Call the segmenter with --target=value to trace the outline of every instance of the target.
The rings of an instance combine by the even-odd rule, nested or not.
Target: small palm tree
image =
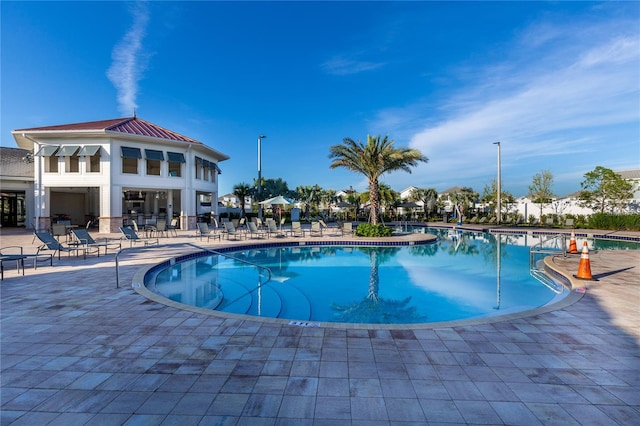
[[[434,188],[417,188],[412,190],[409,197],[409,201],[420,201],[423,203],[423,207],[426,217],[428,217],[435,207],[435,203],[438,198],[438,191]]]
[[[343,167],[364,175],[368,180],[371,206],[369,220],[371,224],[377,224],[380,213],[379,179],[384,173],[398,170],[402,170],[411,173],[411,167],[417,166],[418,162],[425,162],[429,161],[419,150],[407,148],[394,148],[394,141],[386,137],[367,135],[367,143],[357,142],[349,138],[344,138],[342,144],[331,146],[329,158],[334,159],[329,168]]]
[[[251,187],[246,183],[242,183],[236,184],[233,188],[233,194],[240,199],[241,217],[246,217],[245,204],[245,198],[251,195],[252,193]]]

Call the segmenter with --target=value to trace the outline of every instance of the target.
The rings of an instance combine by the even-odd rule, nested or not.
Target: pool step
[[[244,282],[229,280],[225,280],[218,283],[224,296],[222,302],[218,305],[217,310],[226,312],[269,317],[276,317],[281,310],[282,302],[278,293],[267,285],[254,285]]]
[[[311,317],[311,305],[309,299],[298,289],[296,287],[286,283],[274,282],[273,281],[268,284],[279,294],[280,299],[286,301],[282,304],[282,308],[277,318],[303,320],[309,320]]]

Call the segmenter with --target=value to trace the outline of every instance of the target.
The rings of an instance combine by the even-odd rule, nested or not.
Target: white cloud
[[[134,20],[131,27],[121,40],[114,48],[112,54],[112,63],[107,72],[107,76],[116,88],[119,109],[122,114],[126,116],[132,115],[137,105],[136,100],[138,89],[138,82],[142,77],[142,73],[144,69],[144,58],[141,56],[142,52],[142,42],[145,35],[146,29],[149,19],[149,13],[146,3],[137,1],[132,9],[132,13]]]
[[[385,63],[379,62],[364,61],[341,56],[339,57],[335,57],[326,62],[322,66],[323,70],[329,74],[336,75],[346,75],[357,74],[362,72],[369,71],[382,67]]]
[[[552,167],[559,160],[597,153],[599,161],[615,160],[608,157],[609,151],[602,149],[603,139],[612,144],[629,144],[633,139],[633,131],[626,139],[611,141],[613,132],[621,126],[632,126],[639,118],[640,38],[635,30],[625,32],[618,24],[610,23],[617,31],[600,31],[611,35],[594,41],[585,35],[575,37],[576,28],[557,28],[532,42],[529,30],[511,51],[508,62],[489,65],[475,72],[475,78],[470,85],[443,102],[438,110],[438,121],[428,118],[432,122],[419,129],[415,127],[416,111],[425,111],[420,104],[401,110],[380,111],[379,118],[385,125],[395,126],[392,131],[401,134],[408,128],[415,129],[407,139],[411,147],[420,149],[431,161],[403,178],[392,175],[388,181],[418,184],[422,186],[435,186],[440,182],[446,186],[461,185],[471,186],[473,178],[487,183],[496,174],[496,150],[491,142],[502,141],[503,166],[514,180],[526,181],[539,170],[549,168],[564,175],[569,171]],[[530,51],[519,52],[525,40],[531,46],[541,46]],[[532,64],[526,64],[518,55],[528,55]],[[612,152],[625,149],[608,145]],[[482,189],[476,182],[474,190]]]

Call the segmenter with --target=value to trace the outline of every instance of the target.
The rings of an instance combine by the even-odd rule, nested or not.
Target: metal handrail
[[[262,269],[267,271],[268,277],[267,282],[271,281],[272,273],[270,268],[247,260],[234,257],[222,252],[204,247],[191,243],[179,243],[173,244],[154,245],[152,248],[167,247],[190,246],[199,250],[224,257]],[[126,247],[119,250],[115,255],[116,277],[116,288],[119,288],[119,254],[127,250],[144,249],[144,247]]]
[[[565,258],[567,256],[566,245],[566,240],[564,234],[557,234],[543,239],[539,242],[531,247],[530,252],[530,270],[536,269],[535,264],[535,254],[558,254],[560,251]],[[543,245],[548,242],[554,240],[558,240],[562,238],[562,249],[559,250],[557,249],[544,248]]]
[[[536,254],[555,254],[562,253],[563,257],[567,257],[566,240],[566,236],[560,233],[542,239],[530,249],[530,275],[544,285],[554,292],[558,294],[562,291],[562,286],[557,284],[552,278],[546,275],[544,271],[537,268],[535,258]],[[561,249],[544,248],[543,245],[548,242],[555,240],[561,240],[562,244]]]

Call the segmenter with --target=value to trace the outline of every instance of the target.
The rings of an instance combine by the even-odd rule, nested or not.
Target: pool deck
[[[0,424],[5,425],[339,425],[499,424],[546,425],[637,424],[640,412],[640,251],[600,251],[590,256],[591,269],[597,281],[585,281],[585,291],[571,293],[571,303],[507,320],[398,328],[307,327],[269,321],[202,314],[156,303],[133,291],[131,284],[137,271],[188,247],[174,245],[157,249],[124,251],[120,260],[120,288],[116,288],[114,255],[54,259],[53,266],[27,264],[24,276],[8,264],[0,289],[1,367]],[[23,230],[0,229],[0,246],[21,245],[28,252],[36,252],[31,234]],[[213,248],[233,243],[195,239],[195,231],[179,231],[179,237],[161,238],[161,244],[191,243]],[[554,264],[569,276],[577,272],[579,256],[553,258]],[[618,233],[637,238],[640,233]]]

